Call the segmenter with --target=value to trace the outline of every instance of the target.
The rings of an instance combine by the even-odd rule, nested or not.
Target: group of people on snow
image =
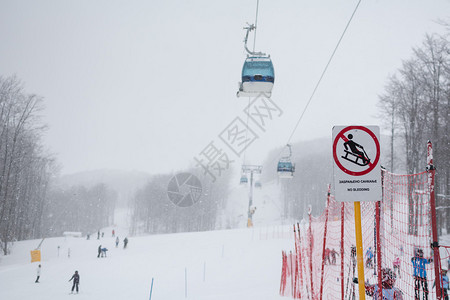
[[[79,292],[80,278],[78,271],[75,271],[75,272],[69,280],[69,282],[73,280],[73,284],[71,290],[72,294],[75,290],[77,293]],[[99,258],[102,257],[106,257],[106,252],[109,250],[105,247],[102,247],[102,245],[99,245],[98,249],[98,253],[97,257]],[[39,283],[39,280],[41,276],[42,265],[40,264],[39,264],[36,270],[36,274],[37,276],[35,282],[35,283]],[[128,239],[126,236],[123,241],[123,249],[127,248],[128,243]],[[117,236],[115,240],[115,244],[116,248],[118,247],[120,240],[118,236]],[[100,231],[98,231],[98,240],[102,235],[102,238],[104,234],[100,235]],[[113,228],[112,233],[112,237],[115,237],[115,231]],[[87,235],[87,240],[91,239],[89,234],[87,234]]]
[[[366,294],[373,297],[373,299],[394,300],[403,300],[403,294],[401,290],[395,286],[397,275],[401,278],[400,266],[401,261],[399,256],[403,256],[403,251],[401,251],[400,255],[395,257],[393,261],[393,270],[389,268],[385,268],[381,269],[382,295],[380,295],[378,284],[370,284],[367,280],[364,285]],[[429,293],[427,277],[426,265],[431,263],[434,259],[424,257],[423,249],[419,248],[414,250],[414,255],[411,259],[414,282],[414,299],[419,300],[421,295],[423,300],[428,300]],[[447,275],[447,269],[442,268],[439,276],[439,280],[442,293],[442,299],[449,300],[448,294],[449,284],[449,279]],[[374,255],[370,246],[366,253],[366,267],[373,267],[373,261]],[[358,278],[354,278],[354,283],[358,283]],[[436,281],[433,286],[434,288]]]

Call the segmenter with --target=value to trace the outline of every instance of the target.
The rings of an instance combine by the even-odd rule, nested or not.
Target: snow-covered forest
[[[50,180],[53,173],[53,159],[43,149],[40,137],[44,128],[42,123],[39,119],[39,112],[42,108],[42,97],[27,92],[18,78],[14,76],[0,77],[0,241],[3,254],[9,254],[9,244],[14,241],[42,237],[48,228],[44,228],[46,206],[48,202]]]
[[[434,163],[438,173],[436,183],[438,214],[438,227],[440,231],[443,227],[450,232],[450,171],[450,35],[428,34],[424,39],[422,45],[414,48],[412,56],[404,58],[400,69],[395,71],[391,77],[386,80],[386,87],[380,97],[380,118],[391,132],[391,138],[389,148],[390,155],[386,163],[385,167],[392,172],[401,172],[408,174],[423,171],[426,165],[426,150],[424,146],[428,139],[432,141],[434,149]]]

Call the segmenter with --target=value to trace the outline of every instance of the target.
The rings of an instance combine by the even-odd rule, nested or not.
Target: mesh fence
[[[432,221],[429,173],[425,172],[412,175],[400,175],[382,171],[383,185],[383,200],[379,202],[361,202],[362,237],[364,258],[364,276],[367,286],[378,284],[378,274],[382,268],[390,268],[395,275],[395,288],[401,292],[402,299],[437,299],[435,284],[435,265],[433,261],[432,234]],[[358,285],[353,283],[353,279],[359,276],[356,261],[354,203],[336,201],[330,194],[327,199],[327,207],[322,215],[304,220],[294,228],[295,248],[289,253],[284,252],[280,294],[297,299],[359,299]],[[443,246],[440,251],[446,251],[447,255],[442,255],[442,265],[446,267],[450,254],[450,249]],[[377,219],[379,230],[379,242],[377,246]],[[379,205],[379,211],[377,215],[377,205]]]

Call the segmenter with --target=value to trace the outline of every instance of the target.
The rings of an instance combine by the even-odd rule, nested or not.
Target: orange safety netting
[[[383,170],[383,200],[379,202],[361,202],[362,237],[364,258],[364,278],[368,284],[378,284],[378,273],[381,268],[390,268],[396,275],[395,287],[401,291],[404,299],[415,299],[416,293],[420,293],[420,299],[424,299],[424,282],[428,290],[428,299],[437,299],[435,284],[435,267],[441,263],[435,265],[432,244],[432,209],[430,193],[430,172],[408,175],[393,174]],[[358,268],[356,264],[356,250],[352,251],[356,244],[355,237],[354,203],[346,202],[337,202],[332,195],[328,195],[326,210],[318,217],[311,217],[294,227],[294,241],[295,247],[291,253],[283,252],[283,261],[280,294],[297,299],[359,299],[358,284],[353,284],[353,278],[358,278]],[[426,278],[417,290],[412,259],[419,249],[423,250],[424,258],[428,260],[426,265]],[[443,255],[442,264],[446,266],[449,255]],[[379,227],[379,242],[377,246],[377,227]],[[376,205],[379,205],[379,219],[376,210]],[[450,249],[442,247],[441,251]],[[367,299],[373,298],[366,295]]]

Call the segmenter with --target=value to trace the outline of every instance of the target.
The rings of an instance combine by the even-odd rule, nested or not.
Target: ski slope
[[[57,300],[75,296],[80,299],[149,299],[152,278],[154,278],[152,299],[278,299],[281,267],[281,249],[292,248],[292,239],[286,234],[282,235],[278,229],[261,228],[146,236],[129,238],[128,249],[123,249],[122,236],[119,248],[114,247],[115,238],[111,237],[111,231],[105,232],[105,237],[99,240],[95,237],[91,239],[68,237],[46,239],[42,246],[42,270],[40,283],[35,283],[37,263],[30,263],[30,251],[39,244],[39,240],[24,241],[15,243],[12,254],[1,258],[0,267],[0,299],[36,299]],[[71,285],[68,281],[76,269],[80,273],[80,293],[76,295],[69,295]],[[108,248],[107,258],[97,258],[97,249],[100,244]],[[70,258],[67,256],[70,247]]]
[[[85,237],[62,237],[45,239],[41,246],[42,260],[42,269],[40,283],[35,283],[37,267],[39,263],[31,263],[30,251],[36,248],[41,240],[20,241],[14,244],[10,256],[0,256],[0,299],[60,300],[69,297],[100,300],[105,299],[149,299],[152,277],[154,281],[151,299],[259,299],[280,299],[279,290],[281,271],[281,251],[293,248],[293,238],[289,221],[280,226],[280,208],[278,202],[279,187],[274,183],[255,191],[254,204],[258,209],[254,216],[255,228],[245,228],[248,205],[248,188],[240,187],[233,193],[227,213],[236,215],[240,229],[130,237],[127,249],[123,249],[123,238],[128,235],[127,216],[125,211],[116,212],[117,226],[103,229],[105,237],[98,240],[95,232],[88,241]],[[80,275],[80,294],[70,294],[72,283],[68,282],[76,269]],[[106,258],[97,258],[97,249],[100,244],[108,249]],[[119,247],[115,248],[115,238],[111,235],[113,227],[120,239]]]

